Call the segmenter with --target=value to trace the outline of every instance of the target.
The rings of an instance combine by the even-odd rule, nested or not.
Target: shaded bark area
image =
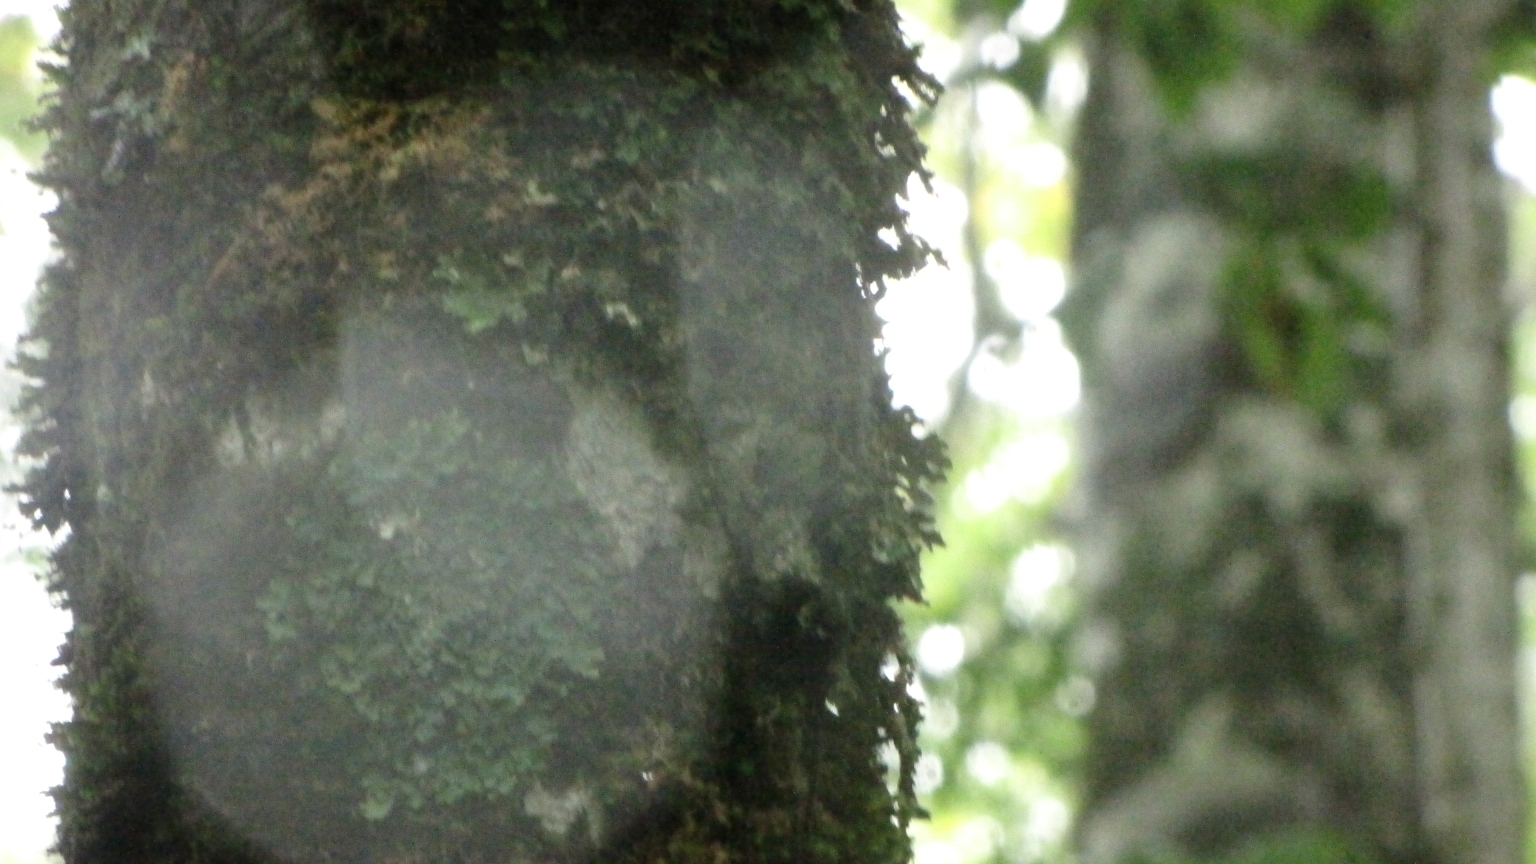
[[[911,413],[894,411],[873,344],[880,285],[927,259],[894,201],[922,156],[898,85],[932,96],[888,3],[615,3],[82,2],[66,10],[44,181],[61,195],[52,223],[64,255],[46,274],[23,365],[32,377],[26,506],[40,526],[70,532],[54,559],[53,584],[76,616],[63,658],[77,716],[55,734],[67,758],[59,848],[67,862],[903,861],[907,857],[917,705],[905,691],[913,675],[891,599],[918,596],[917,553],[935,538],[924,491],[943,468],[940,444],[913,438]]]
[[[1439,859],[1453,861],[1499,862],[1521,860],[1524,791],[1518,768],[1518,740],[1509,682],[1514,678],[1510,653],[1519,636],[1510,601],[1510,564],[1514,549],[1510,515],[1519,495],[1507,417],[1509,312],[1504,286],[1504,226],[1500,179],[1489,163],[1491,131],[1482,58],[1474,47],[1503,7],[1499,3],[1434,4],[1425,12],[1432,83],[1417,105],[1420,136],[1421,289],[1416,306],[1404,316],[1395,381],[1405,427],[1413,430],[1418,505],[1407,530],[1410,650],[1416,660],[1415,699],[1421,820]]]
[[[1065,315],[1085,372],[1085,468],[1079,494],[1082,571],[1089,598],[1079,657],[1097,681],[1080,837],[1087,860],[1112,862],[1134,854],[1212,855],[1302,832],[1318,844],[1396,862],[1518,862],[1524,845],[1515,699],[1514,511],[1518,499],[1507,416],[1509,309],[1503,295],[1501,181],[1491,163],[1485,53],[1502,4],[1422,2],[1390,22],[1343,2],[1301,29],[1251,8],[1224,21],[1228,67],[1197,80],[1170,59],[1168,38],[1123,4],[1107,4],[1091,30],[1091,89],[1079,132],[1074,286]]]

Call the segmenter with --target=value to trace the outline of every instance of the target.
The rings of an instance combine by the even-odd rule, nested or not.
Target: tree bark
[[[1230,854],[1247,842],[1305,833],[1318,856],[1354,851],[1391,862],[1512,864],[1523,859],[1523,790],[1515,699],[1514,519],[1518,496],[1507,416],[1510,309],[1504,293],[1501,181],[1491,163],[1487,55],[1503,3],[1418,2],[1391,20],[1350,3],[1330,4],[1312,22],[1287,24],[1253,4],[1159,31],[1150,8],[1106,3],[1090,34],[1091,93],[1082,117],[1070,332],[1084,361],[1086,409],[1081,566],[1090,596],[1079,658],[1096,676],[1100,701],[1090,718],[1086,802],[1078,830],[1086,861],[1110,861],[1141,853]],[[1213,67],[1178,62],[1199,50]]]
[[[67,757],[59,850],[69,862],[904,861],[914,800],[912,670],[890,599],[917,596],[916,553],[934,539],[925,495],[944,458],[890,402],[875,351],[871,303],[885,281],[926,259],[893,200],[922,157],[899,86],[932,98],[888,2],[581,3],[80,1],[66,9],[45,179],[62,201],[51,221],[64,255],[46,274],[23,366],[35,378],[25,450],[42,460],[23,490],[35,521],[68,536],[54,558],[53,583],[76,617],[63,657],[77,715],[55,733]]]

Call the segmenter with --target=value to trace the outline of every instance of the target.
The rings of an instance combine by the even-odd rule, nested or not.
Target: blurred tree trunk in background
[[[1141,854],[1229,854],[1254,838],[1286,838],[1319,859],[1350,848],[1379,860],[1428,864],[1513,864],[1522,860],[1524,807],[1516,720],[1515,477],[1507,414],[1510,305],[1504,294],[1502,182],[1490,161],[1489,54],[1507,4],[1485,0],[1284,3],[1104,2],[1087,4],[1091,89],[1079,126],[1073,292],[1066,315],[1086,381],[1080,570],[1089,599],[1078,649],[1097,682],[1079,832],[1083,860],[1099,864]]]
[[[870,305],[887,278],[910,273],[928,254],[906,231],[895,198],[921,161],[904,91],[934,97],[885,0],[668,0],[646,3],[78,0],[66,10],[43,181],[61,197],[51,223],[64,257],[46,273],[22,366],[34,378],[24,450],[41,460],[23,488],[37,524],[67,533],[51,574],[77,622],[62,655],[76,716],[55,733],[68,765],[58,797],[61,853],[69,864],[213,862],[904,862],[918,709],[893,598],[917,596],[917,551],[934,540],[925,491],[944,461],[936,442],[915,440],[911,412],[894,410],[871,342],[878,331]]]

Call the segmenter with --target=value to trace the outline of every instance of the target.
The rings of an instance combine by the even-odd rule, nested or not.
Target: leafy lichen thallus
[[[827,522],[875,471],[862,462],[875,425],[873,318],[847,263],[851,229],[825,214],[796,154],[774,140],[773,123],[742,104],[719,104],[667,127],[666,105],[677,85],[629,69],[577,64],[557,78],[531,81],[497,101],[437,100],[402,109],[319,100],[321,168],[307,185],[266,202],[269,229],[242,253],[276,279],[339,247],[345,259],[317,312],[322,322],[290,363],[255,383],[216,441],[216,460],[155,530],[149,598],[157,634],[152,656],[174,771],[196,810],[278,860],[378,861],[447,854],[455,860],[575,860],[636,843],[714,782],[700,767],[742,736],[723,717],[751,686],[807,691],[832,706],[843,683],[827,677],[827,626],[813,620],[836,541]],[[626,152],[660,129],[674,160],[641,201],[633,176],[648,154]],[[606,105],[594,120],[562,104]],[[635,133],[623,116],[660,116]]]

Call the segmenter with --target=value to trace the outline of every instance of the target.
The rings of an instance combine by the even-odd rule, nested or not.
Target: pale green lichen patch
[[[641,565],[644,555],[655,546],[677,546],[683,524],[677,512],[691,490],[683,471],[661,459],[650,442],[652,433],[637,410],[609,393],[573,392],[574,405],[565,441],[566,473],[588,507],[602,519],[602,530],[612,540],[617,565],[629,570]]]

